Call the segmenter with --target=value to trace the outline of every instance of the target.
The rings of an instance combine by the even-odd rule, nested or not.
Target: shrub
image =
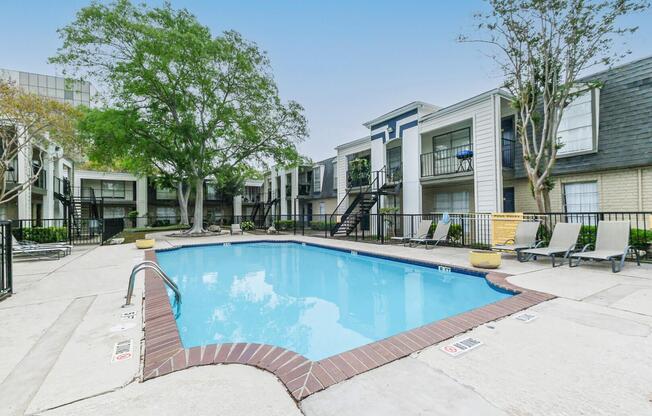
[[[289,229],[293,229],[295,221],[293,220],[279,220],[274,222],[274,227],[275,227],[277,231],[285,231]]]
[[[128,212],[127,217],[128,218],[132,220],[134,220],[138,218],[139,214],[139,212],[134,210],[135,211],[132,211]]]
[[[255,228],[255,224],[251,221],[249,221],[245,220],[247,221],[242,221],[240,226],[243,231],[253,231]]]
[[[47,243],[67,241],[68,237],[68,231],[66,227],[35,227],[18,229],[22,231],[22,235],[16,236],[20,240],[32,241],[38,243]]]
[[[323,231],[327,229],[328,227],[328,223],[325,221],[311,221],[310,224],[310,228],[313,230],[319,231]]]

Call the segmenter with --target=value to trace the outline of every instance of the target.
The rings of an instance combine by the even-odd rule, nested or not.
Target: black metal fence
[[[123,231],[125,227],[125,218],[108,218],[102,220],[103,224],[102,233],[102,237],[101,239],[102,243],[106,242]]]
[[[628,221],[630,225],[630,245],[637,250],[642,260],[652,261],[652,212],[590,212],[585,213],[523,213],[523,221],[540,221],[539,239],[545,242],[549,240],[555,224],[562,222],[582,223],[577,245],[579,250],[585,245],[596,241],[598,222],[611,220]],[[389,244],[401,241],[391,237],[416,237],[421,221],[428,220],[432,223],[429,233],[431,235],[444,214],[440,213],[424,214],[397,214],[369,214],[362,218],[357,227],[346,237],[336,237],[359,241],[372,242],[380,244]],[[454,213],[449,215],[450,223],[447,245],[474,248],[489,248],[493,242],[493,223],[498,220],[489,213]],[[273,224],[276,230],[281,233],[328,238],[335,238],[330,233],[340,217],[328,215],[283,215],[270,218],[263,224],[254,224],[256,229],[264,229]],[[236,217],[229,217],[227,223],[241,223],[244,219]]]
[[[0,260],[0,300],[4,299],[12,294],[13,290],[12,259],[12,238],[11,221],[0,221],[0,253],[1,251]]]
[[[91,219],[77,218],[72,221],[65,219],[21,219],[12,221],[12,232],[15,238],[19,241],[30,241],[38,243],[46,243],[63,242],[74,245],[99,244],[102,242],[103,229],[104,225],[102,219]]]

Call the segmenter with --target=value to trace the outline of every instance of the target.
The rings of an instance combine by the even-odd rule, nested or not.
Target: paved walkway
[[[137,281],[133,320],[122,316],[124,296],[130,269],[143,254],[129,245],[75,249],[72,255],[60,260],[15,263],[16,294],[0,304],[0,389],[3,399],[2,415],[42,414],[47,415],[157,414],[286,415],[437,415],[577,415],[652,415],[652,266],[636,267],[628,264],[623,272],[613,275],[607,265],[551,269],[547,262],[519,263],[506,255],[501,271],[515,275],[508,280],[517,285],[558,295],[558,299],[535,306],[529,311],[538,317],[527,324],[512,317],[478,327],[469,333],[485,345],[456,358],[443,354],[439,345],[358,376],[307,398],[297,407],[279,381],[270,374],[248,367],[235,365],[194,368],[140,383],[140,360],[142,279]],[[321,243],[466,266],[468,250],[445,248],[425,250],[318,239]],[[229,236],[182,240],[158,235],[158,248],[172,245],[261,238],[253,236]],[[121,362],[111,362],[115,343],[132,339],[134,358]]]

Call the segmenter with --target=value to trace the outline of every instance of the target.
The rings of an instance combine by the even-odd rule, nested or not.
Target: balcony
[[[104,189],[98,189],[91,187],[81,187],[81,196],[85,198],[91,197],[91,190],[93,191],[96,198],[119,199],[125,199],[126,195],[124,188]]]
[[[352,171],[347,171],[347,188],[360,187],[367,186],[370,184],[371,174],[370,172],[366,173],[352,175]]]
[[[468,172],[473,171],[473,153],[472,144],[465,144],[467,145],[458,146],[424,154],[421,155],[421,178],[429,177]]]
[[[310,196],[312,192],[312,186],[308,183],[300,183],[298,189],[298,195],[301,196]]]

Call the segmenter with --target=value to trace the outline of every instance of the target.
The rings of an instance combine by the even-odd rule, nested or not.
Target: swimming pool
[[[289,349],[315,361],[454,315],[511,297],[512,293],[493,287],[482,276],[469,274],[384,258],[292,242],[254,242],[225,245],[196,246],[157,252],[158,263],[179,286],[183,301],[176,321],[182,344],[186,348],[202,345],[239,342],[267,344]]]

